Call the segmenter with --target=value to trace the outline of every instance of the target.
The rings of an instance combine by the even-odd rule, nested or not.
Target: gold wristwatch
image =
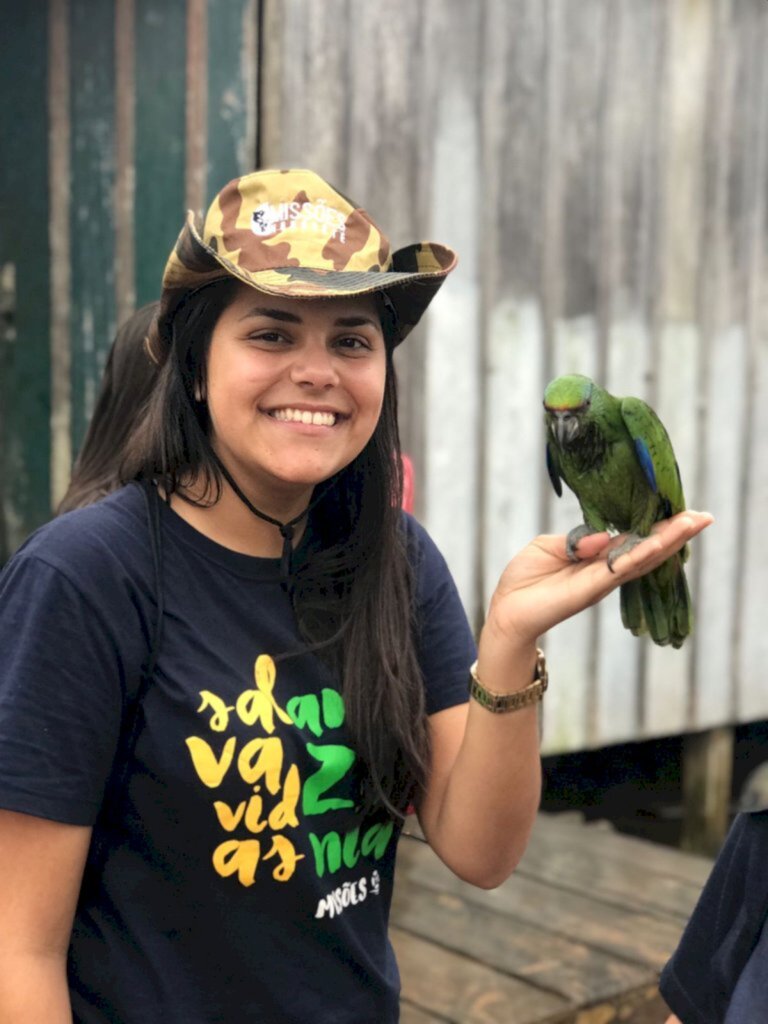
[[[548,675],[545,656],[541,649],[537,647],[537,658],[534,673],[533,682],[523,689],[509,694],[498,694],[486,688],[480,681],[477,675],[477,660],[470,668],[470,683],[469,692],[471,697],[492,713],[506,713],[521,709],[542,700],[544,694],[548,686]]]

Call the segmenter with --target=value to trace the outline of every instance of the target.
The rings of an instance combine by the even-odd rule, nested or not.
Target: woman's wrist
[[[470,670],[470,696],[488,710],[498,714],[521,710],[541,701],[548,686],[548,675],[545,657],[542,650],[537,650],[537,659],[532,681],[526,687],[508,692],[494,692],[484,686],[477,672],[477,663],[473,664]]]
[[[484,687],[497,694],[507,694],[516,692],[528,686],[534,678],[538,657],[537,640],[533,639],[529,641],[512,642],[507,638],[500,637],[492,623],[486,623],[480,638],[475,672]]]

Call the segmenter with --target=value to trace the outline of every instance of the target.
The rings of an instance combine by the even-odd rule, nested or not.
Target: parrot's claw
[[[613,567],[616,560],[625,554],[629,553],[632,549],[642,542],[645,538],[637,534],[628,534],[622,543],[609,552],[607,558],[607,563],[608,567],[611,572],[615,571]]]
[[[566,554],[570,561],[577,562],[581,560],[576,549],[580,541],[585,537],[593,534],[599,532],[585,524],[582,524],[570,530],[566,538]]]

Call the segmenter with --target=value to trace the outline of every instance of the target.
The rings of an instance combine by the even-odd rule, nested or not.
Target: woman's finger
[[[628,552],[618,557],[611,568],[619,576],[633,575],[638,577],[658,566],[714,521],[710,513],[701,513],[693,511],[687,511],[655,525],[651,534]],[[617,538],[616,546],[620,545],[626,538]]]

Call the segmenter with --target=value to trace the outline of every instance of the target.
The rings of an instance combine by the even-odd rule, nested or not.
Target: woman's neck
[[[228,484],[226,480],[222,480],[220,497],[213,505],[207,505],[204,484],[194,484],[171,496],[171,508],[192,527],[215,542],[237,552],[258,557],[279,558],[283,548],[283,539],[278,527],[254,514]],[[243,488],[244,493],[259,511],[282,523],[287,523],[305,510],[311,500],[311,490],[299,501],[293,496],[292,500],[270,502],[269,507],[260,504]],[[303,517],[294,527],[294,546],[300,541],[307,521]]]

